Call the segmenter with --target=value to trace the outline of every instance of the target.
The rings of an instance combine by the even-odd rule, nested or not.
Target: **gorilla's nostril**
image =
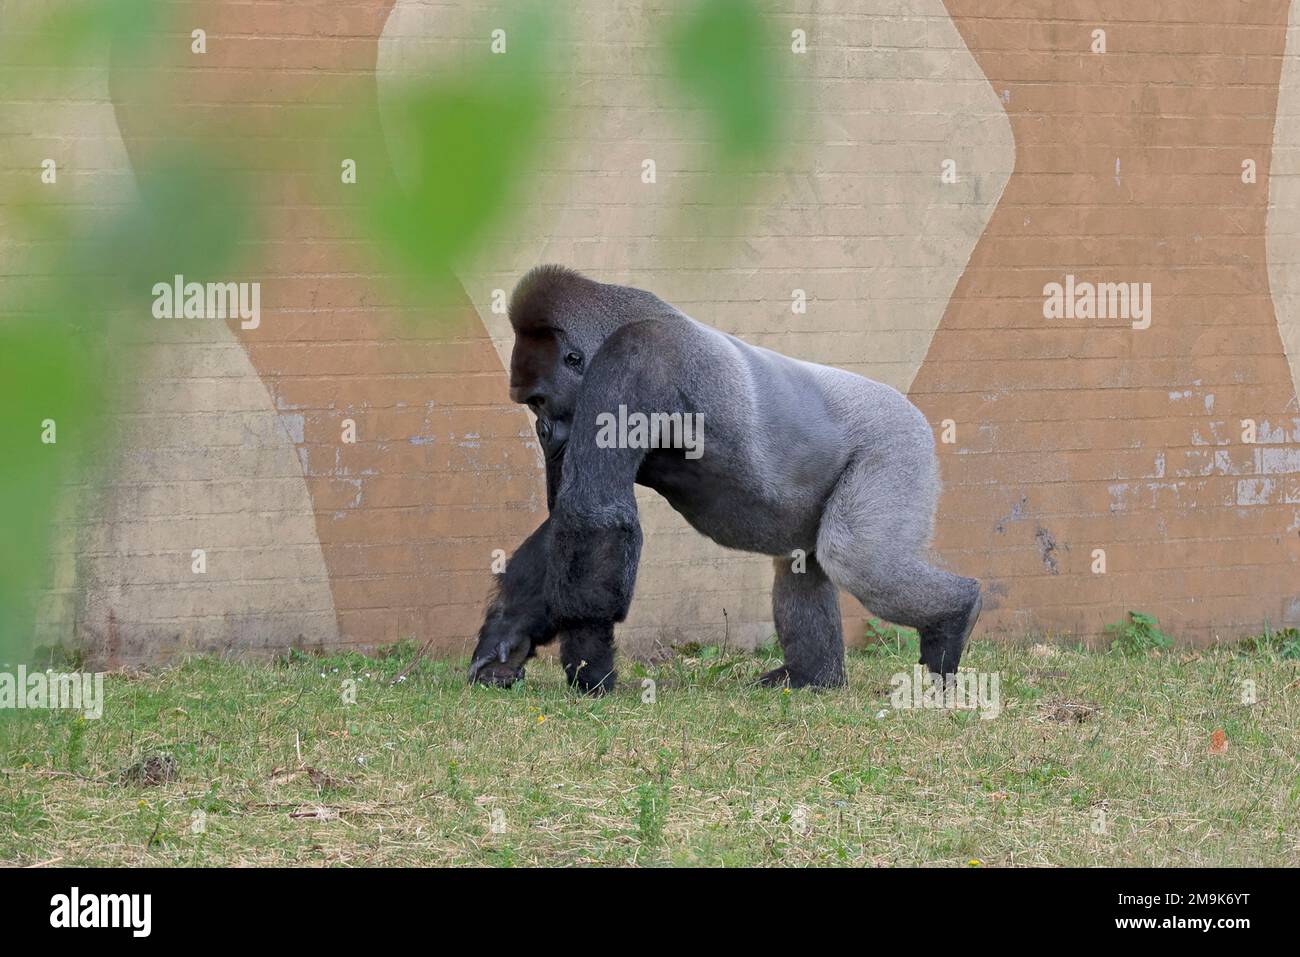
[[[526,404],[535,410],[540,411],[545,405],[545,397],[539,394],[535,394],[526,399]]]

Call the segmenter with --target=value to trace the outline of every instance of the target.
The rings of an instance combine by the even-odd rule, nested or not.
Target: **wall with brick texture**
[[[412,177],[386,107],[404,77],[485,57],[496,7],[456,2],[265,2],[178,4],[178,22],[207,29],[208,53],[191,57],[187,25],[166,74],[142,85],[126,64],[88,68],[70,100],[5,106],[4,175],[37,175],[42,157],[59,157],[64,201],[99,210],[130,196],[133,171],[158,145],[215,122],[270,141],[289,157],[260,170],[255,204],[267,226],[235,278],[263,282],[263,323],[158,324],[141,308],[139,385],[114,417],[123,431],[117,459],[72,492],[42,626],[45,640],[79,640],[108,662],[154,661],[187,650],[258,651],[431,639],[448,655],[467,651],[480,614],[494,549],[511,550],[545,514],[540,464],[529,417],[505,397],[509,326],[491,302],[534,263],[563,262],[599,279],[649,288],[697,318],[759,344],[861,373],[908,392],[948,441],[939,444],[945,487],[935,542],[941,563],[987,581],[986,634],[1067,633],[1092,638],[1131,608],[1156,613],[1168,630],[1194,643],[1300,621],[1300,411],[1296,406],[1300,305],[1289,267],[1300,254],[1296,42],[1286,3],[1159,0],[1068,4],[898,0],[766,3],[792,88],[783,149],[734,217],[697,203],[712,168],[707,128],[668,83],[662,30],[680,4],[585,0],[567,6],[553,69],[560,109],[535,176],[482,251],[456,271],[464,302],[441,321],[405,322],[366,243],[302,181],[338,172],[339,143],[290,142],[276,108],[355,98],[375,103],[370,134],[389,140],[394,175]],[[636,654],[685,639],[750,644],[771,635],[770,559],[728,552],[699,537],[652,493],[641,493],[646,542],[636,601],[618,641]],[[1152,325],[1144,330],[1118,319],[1044,319],[1043,286],[1070,274],[1082,281],[1152,283]],[[846,633],[860,634],[864,611],[846,598]],[[807,54],[788,51],[793,29],[807,31]],[[339,443],[343,419],[357,422],[358,443]],[[207,549],[208,572],[191,572],[192,549]],[[807,313],[791,312],[793,290],[807,291]],[[1243,419],[1259,424],[1256,443],[1241,441]],[[643,160],[656,161],[656,183],[641,182]],[[1105,29],[1106,53],[1092,52],[1095,29]],[[1255,160],[1256,182],[1241,181],[1245,159]]]

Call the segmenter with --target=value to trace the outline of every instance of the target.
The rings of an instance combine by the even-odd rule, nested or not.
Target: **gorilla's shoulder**
[[[647,316],[621,326],[605,339],[592,361],[590,373],[595,380],[613,379],[626,382],[629,372],[648,388],[652,383],[660,385],[679,381],[686,370],[696,364],[707,344],[700,341],[699,327],[681,314],[667,313]]]

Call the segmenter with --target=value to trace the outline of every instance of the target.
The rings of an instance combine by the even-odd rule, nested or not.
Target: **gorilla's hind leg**
[[[838,591],[812,555],[808,555],[802,564],[798,565],[784,557],[774,559],[776,574],[773,590],[773,613],[777,632],[784,654],[784,665],[763,675],[759,681],[766,686],[815,687],[837,687],[845,684],[844,651]]]
[[[885,553],[873,562],[869,559],[854,566],[828,560],[828,568],[841,586],[858,598],[867,609],[884,620],[917,629],[919,634],[920,662],[930,673],[947,677],[956,673],[962,653],[980,612],[981,602],[979,582],[938,569],[918,558],[902,558]],[[864,550],[864,556],[871,556],[873,552]]]
[[[933,566],[923,557],[930,535],[935,497],[939,491],[928,431],[911,446],[911,457],[897,455],[887,461],[868,457],[848,468],[828,501],[818,533],[817,557],[833,582],[855,596],[870,612],[887,621],[917,629],[920,637],[920,660],[930,673],[946,677],[955,674],[966,643],[980,611],[980,582]]]

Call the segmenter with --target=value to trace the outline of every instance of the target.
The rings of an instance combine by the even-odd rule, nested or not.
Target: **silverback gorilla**
[[[545,458],[549,516],[511,557],[489,605],[470,667],[469,680],[506,686],[519,679],[537,646],[559,638],[562,663],[570,683],[586,693],[604,693],[615,685],[613,628],[630,610],[642,540],[633,485],[653,488],[698,531],[725,547],[774,556],[773,616],[785,663],[761,678],[765,685],[830,687],[845,683],[843,638],[836,590],[843,587],[878,617],[919,630],[921,664],[945,678],[954,673],[981,606],[979,582],[938,569],[925,561],[939,489],[932,430],[920,411],[895,389],[845,371],[806,362],[753,346],[692,319],[647,291],[596,282],[564,267],[549,265],[531,269],[513,291],[508,313],[516,338],[511,358],[510,397],[532,408]],[[703,452],[603,440],[600,426],[624,406],[627,413],[693,416],[703,425]]]

